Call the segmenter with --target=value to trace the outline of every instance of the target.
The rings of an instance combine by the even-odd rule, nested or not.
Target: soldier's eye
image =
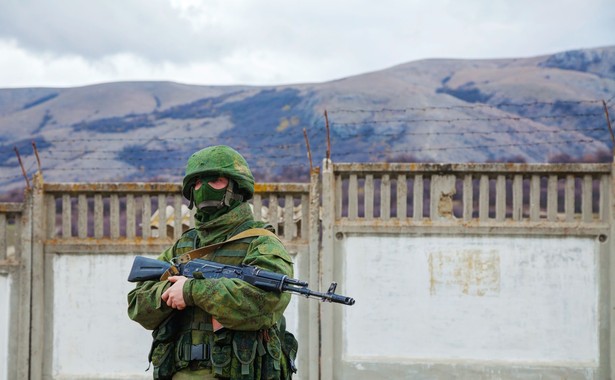
[[[195,190],[199,190],[203,183],[201,180],[202,179],[197,179],[194,184],[194,188]]]

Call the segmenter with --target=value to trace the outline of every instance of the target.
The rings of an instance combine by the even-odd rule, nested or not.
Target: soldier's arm
[[[184,299],[187,305],[193,305],[204,309],[226,327],[237,330],[253,331],[273,326],[281,317],[290,300],[291,294],[264,291],[238,279],[219,278],[221,279],[189,279],[184,285]],[[282,244],[275,238],[264,236],[256,238],[249,246],[248,252],[244,260],[245,264],[259,267],[265,270],[285,274],[289,277],[293,276],[292,261]]]
[[[153,330],[170,315],[173,309],[169,307],[163,302],[161,297],[165,290],[172,284],[168,281],[145,281],[138,283],[134,289],[128,293],[128,314],[131,319],[137,322],[147,329]],[[168,262],[173,255],[173,246],[163,252],[157,259]]]

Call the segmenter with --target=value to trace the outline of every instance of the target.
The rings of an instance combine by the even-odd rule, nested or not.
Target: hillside
[[[133,82],[111,83],[74,88],[0,89],[0,195],[25,185],[14,150],[17,146],[30,176],[37,168],[31,141],[36,141],[46,181],[57,182],[180,180],[185,161],[193,151],[212,144],[228,144],[240,150],[250,162],[258,181],[280,180],[307,181],[309,168],[303,130],[307,131],[316,166],[324,156],[326,148],[325,109],[329,118],[333,161],[341,162],[389,161],[484,162],[504,161],[547,162],[566,160],[610,160],[611,141],[601,100],[608,100],[613,120],[615,113],[615,46],[566,52],[533,58],[489,60],[427,60],[412,62],[379,71],[323,83],[260,87],[248,86],[197,86],[166,82]]]

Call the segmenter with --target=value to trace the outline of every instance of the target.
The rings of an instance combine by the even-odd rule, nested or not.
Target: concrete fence
[[[351,308],[294,297],[287,313],[289,328],[300,340],[300,379],[371,379],[375,378],[462,379],[611,379],[612,334],[613,166],[609,164],[538,165],[530,164],[337,164],[324,160],[321,173],[314,171],[308,184],[257,184],[252,205],[256,219],[272,223],[295,259],[296,277],[309,281],[310,288],[325,291],[333,281],[340,283],[336,292],[354,297],[358,302]],[[0,364],[0,379],[100,379],[151,378],[151,370],[146,373],[150,335],[126,316],[126,293],[134,286],[125,280],[134,255],[157,255],[193,224],[193,216],[186,208],[177,183],[50,184],[37,175],[23,204],[0,204]]]

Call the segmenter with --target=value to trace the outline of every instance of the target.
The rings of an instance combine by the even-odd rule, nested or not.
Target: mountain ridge
[[[307,132],[314,159],[321,160],[327,147],[324,111],[328,114],[333,160],[339,162],[396,161],[445,162],[493,162],[497,161],[550,162],[554,160],[604,160],[612,145],[602,105],[602,99],[615,103],[615,50],[614,46],[570,51],[528,58],[466,60],[462,59],[430,59],[404,63],[385,69],[325,82],[267,86],[205,86],[162,81],[126,81],[65,88],[38,88],[0,89],[0,194],[24,185],[13,147],[17,147],[30,174],[35,170],[32,140],[37,144],[46,181],[61,182],[180,180],[185,161],[193,151],[212,144],[228,144],[240,150],[252,165],[257,181],[282,180],[307,181],[309,168],[303,131]]]

